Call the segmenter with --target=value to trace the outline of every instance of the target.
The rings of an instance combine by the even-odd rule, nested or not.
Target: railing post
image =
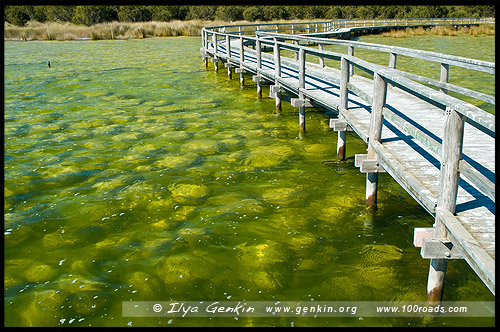
[[[217,49],[217,36],[214,30],[213,33],[212,38],[214,50],[214,68],[215,72],[218,72],[218,66]]]
[[[464,119],[459,113],[452,109],[447,108],[445,114],[445,120],[441,159],[441,164],[439,188],[437,202],[437,208],[446,209],[455,215],[456,209],[456,203],[460,176],[459,169],[459,163],[462,157],[462,153],[464,129]],[[427,289],[428,302],[432,305],[438,305],[441,303],[447,266],[447,259],[431,259],[430,264]],[[440,239],[446,238],[447,234],[445,227],[440,220],[436,217],[434,228],[434,237]]]
[[[305,100],[303,99],[305,99],[304,94],[304,93],[300,91],[305,88],[305,50],[302,48],[300,48],[298,53],[299,63],[299,99]],[[300,106],[299,109],[299,129],[301,132],[305,132],[305,106]]]
[[[388,67],[394,69],[396,68],[397,57],[397,53],[393,53],[391,52],[389,56],[389,62]],[[392,84],[388,84],[388,87],[391,88],[392,88]]]
[[[231,57],[231,49],[230,36],[228,33],[226,36],[226,40],[227,58],[228,78],[228,79],[232,79],[232,67],[229,60]]]
[[[354,47],[352,46],[348,46],[348,55],[353,56],[354,56]],[[351,76],[355,75],[354,74],[354,68],[352,64],[350,64],[350,66],[349,71]]]
[[[244,54],[244,42],[242,34],[240,34],[240,61],[241,59],[240,66],[240,85],[243,86],[244,86],[244,76],[243,65],[245,57]]]
[[[388,67],[391,68],[395,69],[396,68],[397,54],[398,53],[392,53],[391,51],[389,58],[389,63]]]
[[[299,51],[295,50],[297,51],[294,51],[294,60],[297,61],[298,61],[299,55]],[[299,46],[299,42],[300,41],[297,40],[293,41],[293,44],[297,45],[298,46]]]
[[[371,113],[369,137],[367,155],[367,160],[376,160],[377,158],[375,151],[371,146],[371,142],[380,141],[382,132],[383,118],[383,108],[386,102],[387,90],[387,84],[383,78],[376,72],[374,75],[374,84],[373,103]],[[377,209],[378,172],[367,172],[366,185],[366,202],[369,208]]]
[[[444,63],[441,63],[440,81],[446,83],[448,82],[449,78],[449,65]],[[446,94],[448,90],[444,88],[440,88],[440,91]]]
[[[261,69],[262,65],[262,64],[261,43],[258,35],[255,37],[257,38],[256,42],[256,46],[257,66],[257,75],[259,78],[257,81],[257,94],[258,98],[262,98],[262,82],[260,79],[260,74],[259,70]]]
[[[343,109],[348,110],[348,84],[350,75],[349,74],[349,63],[346,58],[342,57],[341,62],[341,67],[340,90],[340,99],[338,120],[343,122],[344,118],[342,114]],[[346,130],[341,130],[343,131],[338,131],[337,152],[337,160],[345,160],[346,144]]]
[[[205,67],[208,67],[208,57],[206,51],[208,47],[208,43],[207,38],[208,38],[207,33],[207,31],[203,29],[202,32],[202,44],[204,51],[203,57],[203,61],[205,65]]]
[[[348,85],[350,74],[349,75],[350,66],[349,62],[345,57],[341,57],[341,67],[340,88],[340,105],[341,109],[342,107],[346,109],[348,108]]]
[[[279,83],[278,79],[281,75],[280,53],[280,48],[276,38],[274,38],[275,43],[274,46],[274,53],[275,75],[275,90],[276,88],[275,95],[275,104],[276,112],[280,114],[282,109],[281,104],[281,93],[279,90]]]
[[[324,62],[324,58],[323,56],[319,56],[319,66],[320,64],[321,68],[324,68],[325,66]],[[323,44],[321,43],[318,44],[318,49],[321,50],[323,50]]]
[[[453,215],[455,212],[459,178],[459,163],[462,157],[462,153],[464,129],[464,120],[461,114],[454,110],[447,107],[445,114],[445,122],[442,149],[440,182],[437,206],[449,210]]]

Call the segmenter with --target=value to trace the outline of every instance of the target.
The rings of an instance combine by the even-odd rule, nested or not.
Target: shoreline
[[[442,36],[460,36],[464,35],[481,36],[495,36],[495,24],[483,24],[478,26],[469,26],[471,27],[463,26],[456,27],[450,26],[435,26],[431,28],[424,29],[423,27],[411,28],[400,29],[396,30],[392,30],[379,34],[383,37],[403,38],[415,36],[437,35]]]
[[[31,21],[24,27],[18,27],[4,22],[4,42],[9,41],[72,41],[142,39],[156,37],[201,36],[201,29],[206,26],[241,24],[243,22],[229,22],[213,21],[191,20],[192,21],[148,22],[132,22],[128,23],[116,22],[105,23],[89,26],[74,25],[70,23],[42,23]],[[381,33],[382,37],[404,38],[414,36],[430,35],[451,36],[470,35],[477,36],[484,35],[495,36],[495,24],[483,24],[483,25],[467,27],[437,26],[425,29],[423,27],[399,29]],[[302,23],[298,21],[278,21],[275,23]],[[269,24],[269,22],[253,22],[257,24]],[[242,24],[252,24],[245,20]]]
[[[90,26],[76,25],[69,23],[42,23],[34,21],[28,22],[26,26],[22,27],[15,26],[8,23],[4,23],[4,41],[51,41],[56,40],[60,41],[79,40],[112,40],[141,39],[155,37],[200,36],[202,28],[208,26],[250,24],[268,24],[271,22],[265,22],[257,21],[253,22],[245,21],[235,21],[231,22],[212,20],[188,20],[184,21],[176,20],[166,22],[153,21],[145,22],[114,22],[102,23]],[[278,20],[271,23],[297,23],[313,22],[310,20]]]

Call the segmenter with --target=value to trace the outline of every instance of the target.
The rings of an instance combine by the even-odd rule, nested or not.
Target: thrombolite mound
[[[237,256],[241,267],[239,273],[239,278],[244,280],[260,290],[275,290],[284,287],[290,282],[290,277],[286,274],[290,271],[289,266],[292,259],[290,249],[289,251],[287,244],[269,241],[263,243],[251,245],[244,243],[237,246],[238,251]]]
[[[132,285],[132,288],[138,292],[141,297],[146,299],[154,297],[157,294],[161,287],[156,275],[151,274],[141,271],[136,271],[131,274],[128,279],[128,284]]]
[[[161,280],[168,286],[166,287],[173,286],[188,285],[195,282],[199,279],[210,279],[213,270],[216,266],[215,262],[190,253],[182,253],[180,254],[172,255],[162,259],[155,265],[156,274],[160,280]]]
[[[262,197],[266,202],[277,205],[292,205],[301,203],[307,196],[306,186],[299,185],[292,187],[279,187],[277,188],[271,187],[267,189],[263,192]]]
[[[33,294],[31,297],[33,299],[29,303],[29,305],[22,309],[21,315],[23,323],[23,326],[34,327],[43,327],[56,326],[58,323],[58,309],[65,304],[67,294],[63,291],[57,290],[43,290]]]
[[[198,158],[199,154],[192,152],[193,153],[184,153],[176,155],[170,154],[159,160],[155,164],[155,166],[174,168],[172,169],[186,167],[194,163]]]
[[[185,205],[194,205],[198,204],[203,201],[208,197],[209,193],[209,189],[202,184],[181,183],[170,184],[169,189],[175,202]]]
[[[362,258],[366,263],[376,265],[386,263],[391,263],[391,261],[397,260],[401,259],[403,255],[401,249],[393,245],[369,244],[371,245],[365,245],[362,251]]]
[[[34,264],[26,270],[26,272],[25,276],[28,281],[33,282],[39,283],[42,282],[50,281],[58,274],[57,270],[53,267],[49,265],[45,264],[39,264],[41,265]]]
[[[193,152],[198,154],[204,156],[212,155],[218,152],[218,145],[216,141],[208,139],[203,139],[205,140],[199,140],[191,142],[187,142],[185,143],[181,146],[181,150],[187,153]]]
[[[283,145],[278,145],[276,146],[258,146],[252,149],[248,155],[246,163],[251,166],[256,167],[269,167],[276,166],[284,162],[292,157],[294,153],[293,149],[287,146]]]

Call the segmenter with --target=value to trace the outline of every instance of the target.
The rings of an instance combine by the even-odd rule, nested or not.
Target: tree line
[[[215,6],[131,6],[109,6],[105,5],[93,6],[53,6],[13,5],[4,7],[4,21],[19,26],[24,26],[28,21],[49,22],[70,22],[74,24],[88,26],[100,23],[116,21],[123,22],[138,22],[184,20],[189,20],[252,21],[292,20],[326,19],[362,19],[385,18],[435,18],[458,17],[495,17],[495,6],[491,5],[487,6],[483,5],[479,6],[461,5],[448,6],[438,5],[434,6],[412,5],[323,6]]]

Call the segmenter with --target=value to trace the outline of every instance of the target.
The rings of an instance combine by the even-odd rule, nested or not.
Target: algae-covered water
[[[354,165],[354,154],[366,152],[366,145],[352,133],[348,133],[347,161],[336,162],[336,134],[327,127],[331,114],[321,109],[307,109],[307,133],[299,136],[297,110],[284,102],[282,115],[276,115],[266,86],[261,100],[257,99],[255,85],[248,76],[245,87],[240,88],[237,77],[229,81],[225,70],[214,73],[212,63],[206,69],[199,54],[200,38],[179,37],[137,40],[5,43],[4,176],[4,314],[6,326],[462,326],[493,326],[494,318],[409,318],[331,317],[327,318],[285,317],[130,318],[122,315],[122,301],[425,301],[428,263],[412,245],[414,227],[431,227],[433,220],[388,174],[380,174],[378,211],[367,211],[364,201],[365,177]],[[444,295],[445,301],[491,301],[495,299],[464,260],[449,263]]]

